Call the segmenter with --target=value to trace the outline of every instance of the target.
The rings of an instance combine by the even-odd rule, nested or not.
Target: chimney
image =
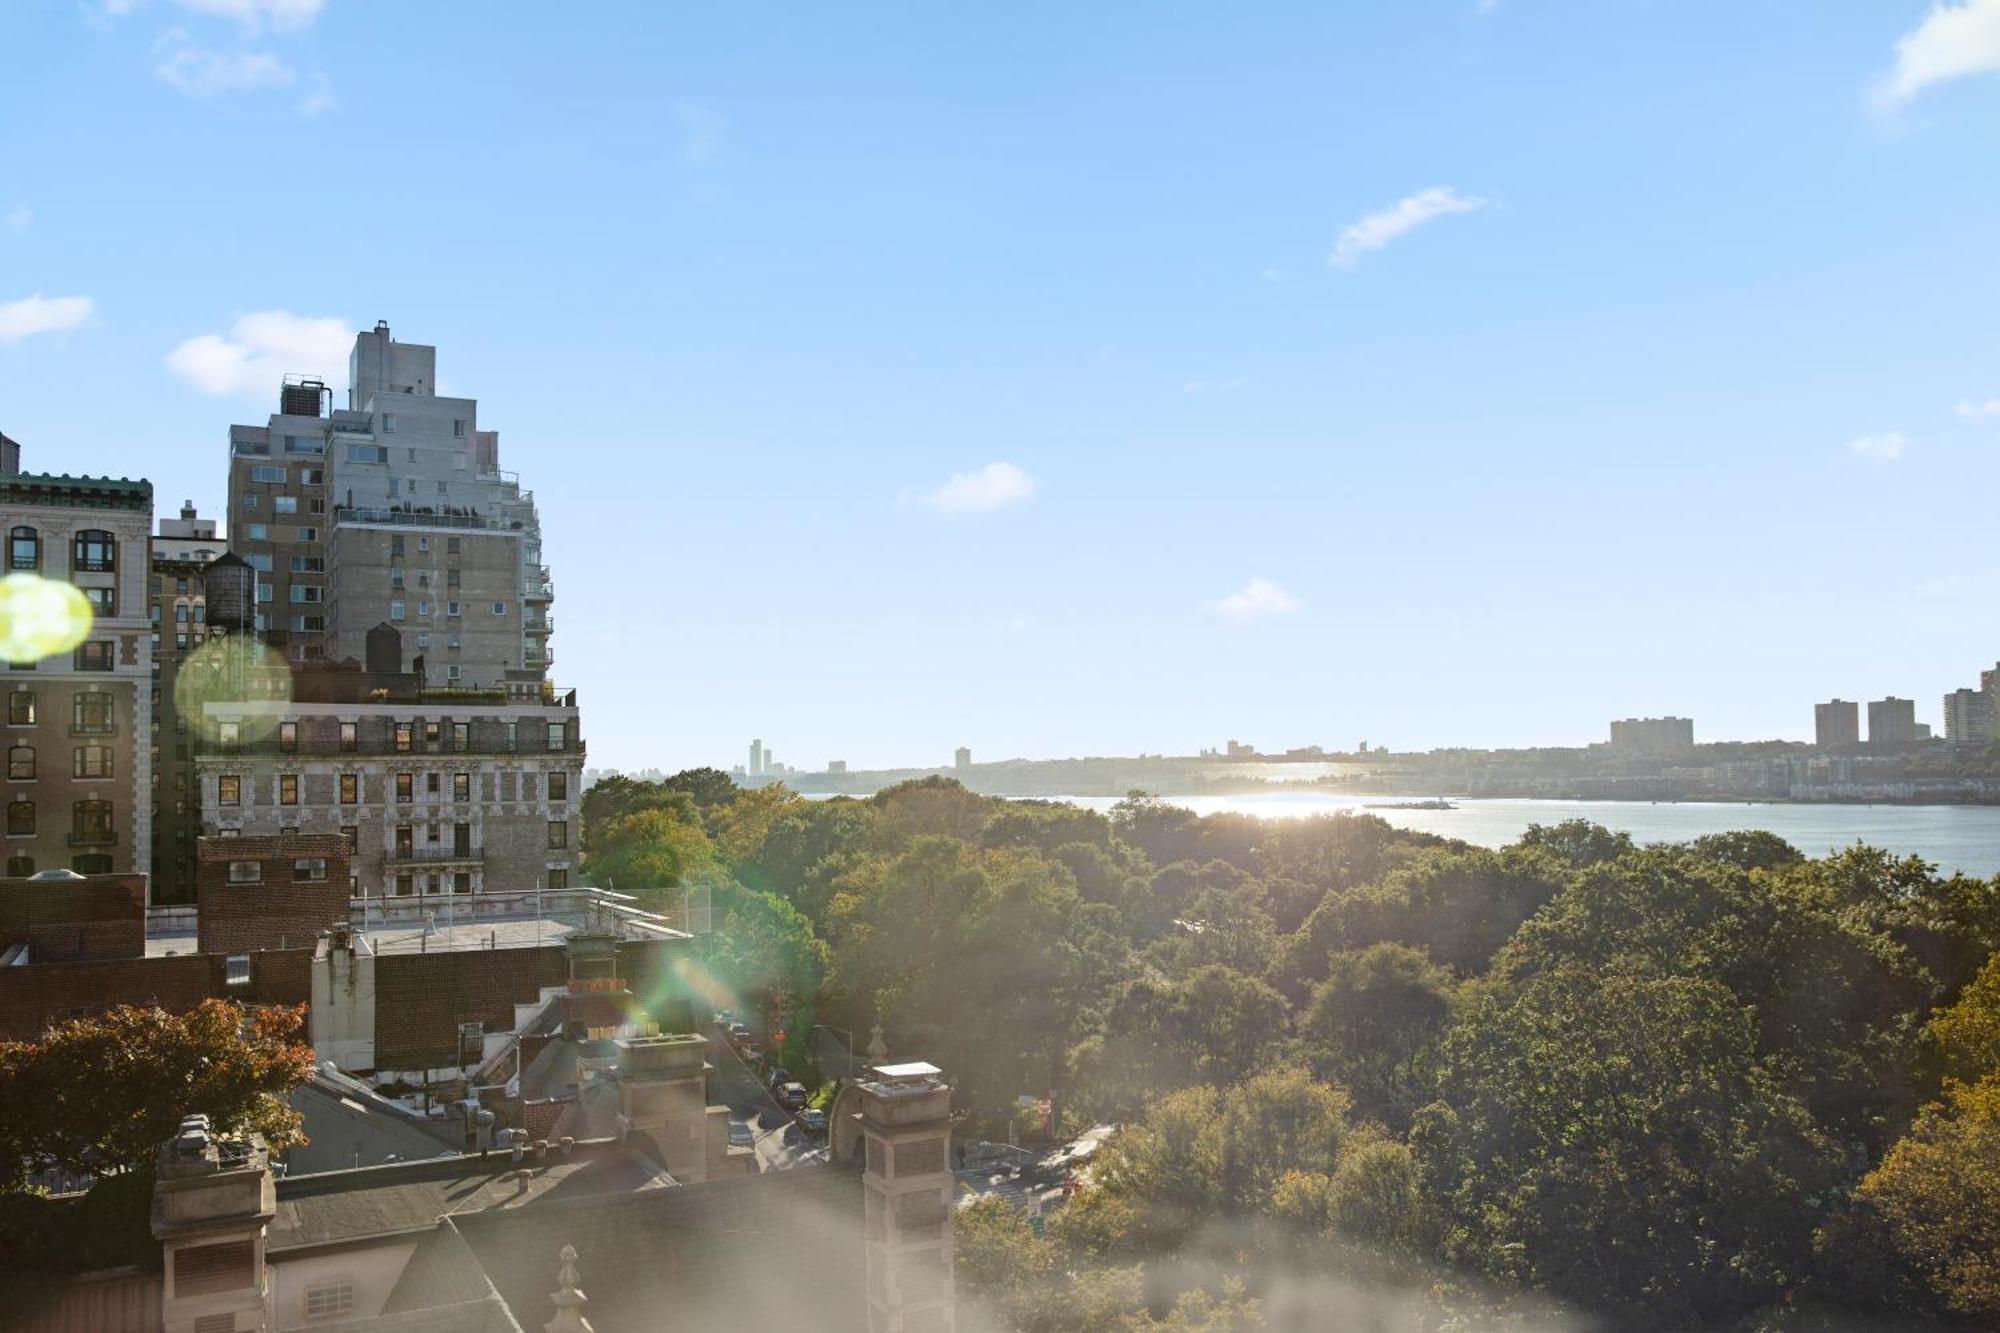
[[[950,1089],[938,1068],[923,1062],[872,1065],[857,1086],[861,1099],[861,1125],[865,1143],[864,1194],[870,1328],[888,1333],[919,1329],[950,1333],[956,1328],[950,1217],[955,1183],[950,1172]]]
[[[645,1141],[668,1172],[681,1184],[699,1183],[713,1176],[755,1169],[755,1154],[729,1148],[727,1107],[706,1105],[708,1039],[692,1033],[618,1039],[619,1127],[629,1141],[636,1137]]]
[[[160,1327],[163,1333],[266,1333],[267,1284],[265,1254],[266,1227],[275,1214],[275,1186],[264,1143],[254,1135],[226,1138],[215,1134],[206,1115],[189,1115],[160,1151],[150,1227],[161,1243],[164,1273]]]

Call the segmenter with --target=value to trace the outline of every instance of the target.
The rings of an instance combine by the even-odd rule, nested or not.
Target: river
[[[1515,841],[1530,824],[1551,824],[1579,817],[1631,835],[1638,842],[1678,842],[1715,832],[1760,829],[1776,834],[1814,857],[1862,841],[1900,855],[1915,854],[1946,870],[1984,877],[2000,874],[2000,806],[1795,804],[1677,802],[1672,803],[1496,798],[1455,800],[1453,810],[1370,809],[1393,825],[1495,847]],[[1352,811],[1413,798],[1308,792],[1264,792],[1229,796],[1164,796],[1159,799],[1204,814],[1227,812],[1281,819]],[[1089,809],[1107,811],[1118,802],[1112,797],[1055,797]]]

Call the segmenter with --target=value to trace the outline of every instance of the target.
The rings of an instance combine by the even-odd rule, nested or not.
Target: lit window
[[[470,801],[470,775],[466,773],[454,773],[453,778],[453,800],[459,802]]]
[[[294,721],[286,721],[279,724],[279,748],[281,752],[290,753],[297,751],[298,733],[298,724]]]
[[[223,748],[233,750],[238,746],[240,737],[240,724],[235,721],[223,721],[218,724],[218,741]]]
[[[297,774],[280,774],[279,779],[279,804],[290,806],[298,805],[299,779]]]
[[[411,751],[413,739],[413,724],[408,722],[397,722],[395,726],[395,733],[394,742],[396,751],[401,752]]]
[[[236,774],[221,774],[217,780],[217,803],[222,806],[240,806],[241,777]]]
[[[353,752],[358,748],[358,724],[353,721],[344,721],[339,724],[339,743],[342,751]]]
[[[113,752],[112,747],[97,745],[76,746],[73,757],[73,777],[80,779],[101,779],[113,777]]]
[[[359,799],[359,775],[349,773],[340,775],[339,784],[339,800],[341,804],[350,805],[357,804]]]
[[[413,800],[414,786],[414,777],[412,773],[396,773],[395,780],[396,800],[400,803],[408,803]]]
[[[81,735],[108,734],[114,730],[115,716],[113,696],[108,693],[92,691],[76,695],[73,700],[72,733]]]
[[[110,671],[114,669],[113,644],[111,640],[97,640],[81,644],[75,651],[74,666],[77,671]]]

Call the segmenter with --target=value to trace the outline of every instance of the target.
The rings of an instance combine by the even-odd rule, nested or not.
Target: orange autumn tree
[[[304,1141],[300,1116],[285,1101],[285,1093],[310,1075],[314,1062],[311,1047],[302,1042],[304,1008],[246,1008],[213,998],[180,1015],[155,1008],[122,1007],[53,1027],[36,1040],[0,1044],[0,1188],[19,1188],[25,1174],[43,1162],[97,1172],[150,1169],[160,1145],[173,1134],[185,1114],[206,1114],[220,1133],[255,1131],[275,1150]]]

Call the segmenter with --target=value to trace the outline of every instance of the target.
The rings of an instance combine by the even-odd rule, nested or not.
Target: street
[[[732,1044],[712,1032],[710,1038],[710,1060],[714,1068],[715,1085],[710,1095],[750,1126],[760,1171],[772,1171],[825,1160],[824,1147],[809,1140],[761,1082],[755,1071],[739,1056]]]

